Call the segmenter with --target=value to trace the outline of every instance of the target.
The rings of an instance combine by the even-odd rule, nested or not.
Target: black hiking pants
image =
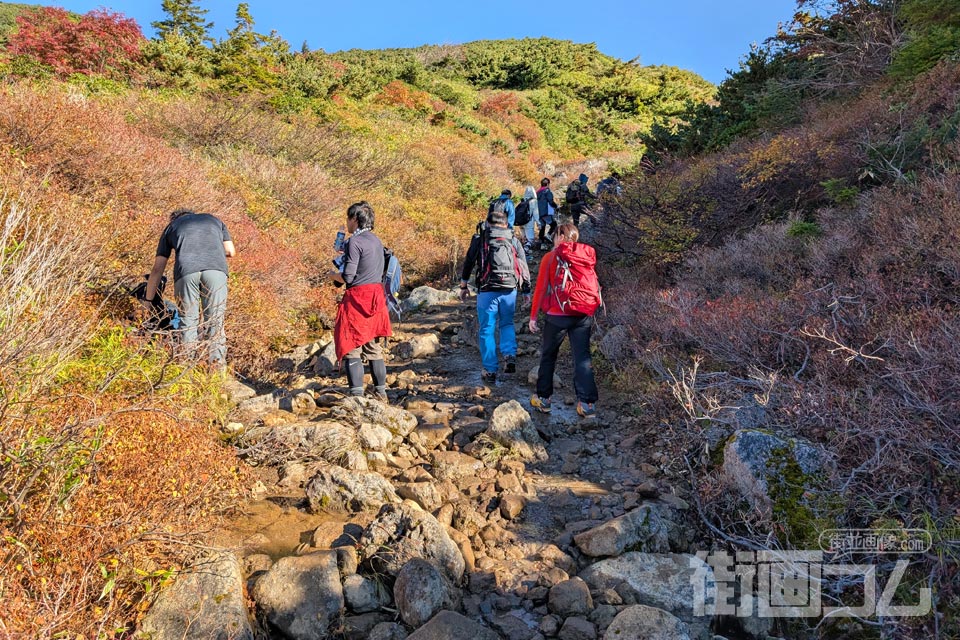
[[[546,399],[553,395],[553,379],[560,347],[565,336],[569,335],[574,361],[574,387],[578,400],[585,403],[595,403],[599,397],[595,380],[590,352],[590,340],[594,318],[587,316],[565,316],[547,315],[543,330],[541,350],[541,357],[537,385],[537,395]]]

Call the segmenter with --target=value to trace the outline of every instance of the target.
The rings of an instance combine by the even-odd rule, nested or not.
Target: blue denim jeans
[[[226,339],[224,331],[224,318],[227,301],[227,274],[217,270],[206,270],[185,275],[175,281],[175,292],[181,312],[183,346],[192,357],[203,357],[197,352],[198,347],[206,350],[210,364],[225,365]]]
[[[497,354],[496,335],[499,327],[499,334],[500,352],[505,356],[515,356],[517,349],[514,320],[516,306],[517,292],[514,290],[508,293],[500,292],[479,292],[477,298],[477,306],[479,321],[479,344],[484,371],[495,373],[499,368]]]

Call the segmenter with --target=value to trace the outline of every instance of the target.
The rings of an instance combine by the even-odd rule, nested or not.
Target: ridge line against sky
[[[557,0],[547,5],[491,0],[481,3],[433,2],[426,0],[389,1],[385,0],[345,1],[334,3],[285,0],[248,0],[257,32],[268,33],[274,30],[297,51],[305,41],[310,49],[322,49],[328,52],[357,48],[366,49],[405,48],[431,44],[457,44],[477,40],[536,37],[542,36],[584,43],[594,42],[602,53],[624,60],[638,59],[643,65],[670,65],[694,71],[713,83],[720,83],[754,44],[776,34],[778,23],[789,21],[796,9],[796,0],[741,0],[729,3],[712,0],[675,0],[668,2],[649,0],[598,0],[588,3]],[[135,19],[149,38],[154,32],[150,23],[164,18],[161,0],[51,0],[50,4],[81,13],[105,6]],[[213,36],[220,39],[235,24],[236,0],[198,0],[201,7],[209,10],[207,20],[214,22]]]

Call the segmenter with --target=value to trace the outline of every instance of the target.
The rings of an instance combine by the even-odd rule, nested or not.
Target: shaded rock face
[[[795,485],[804,485],[809,481],[809,477],[828,472],[830,463],[826,454],[814,446],[795,439],[786,439],[764,431],[752,430],[738,430],[724,446],[723,474],[754,507],[770,513],[772,509],[771,484],[785,482]]]
[[[525,461],[544,462],[549,459],[544,442],[531,421],[530,415],[515,399],[498,406],[494,411],[488,428],[485,433],[494,441],[509,449]]]
[[[310,368],[319,376],[331,376],[336,374],[338,370],[335,344],[332,341],[313,356],[309,363]]]
[[[140,624],[135,637],[145,640],[176,638],[186,640],[253,640],[254,635],[249,622],[243,594],[243,577],[239,560],[234,554],[224,553],[198,564],[191,570],[180,574],[172,585],[161,592]]]
[[[355,574],[346,576],[343,580],[343,589],[345,601],[350,610],[356,613],[366,613],[375,611],[389,604],[389,595],[379,583],[360,575]]]
[[[450,611],[441,611],[430,621],[408,637],[408,640],[500,640],[499,636],[490,629],[479,624],[460,614]]]
[[[593,608],[593,602],[588,585],[581,578],[573,578],[558,583],[550,588],[548,598],[548,607],[550,612],[564,618],[572,616],[586,616]]]
[[[654,503],[646,502],[628,513],[575,536],[574,541],[583,553],[592,557],[618,556],[629,549],[653,553],[669,552],[672,546],[671,542],[679,537],[680,531],[678,527],[670,518],[671,513],[668,507]]]
[[[447,533],[445,527],[430,514],[424,511],[414,502],[406,500],[399,504],[385,504],[371,524],[365,529],[358,542],[361,557],[375,570],[396,577],[404,565],[414,558],[421,558],[430,562],[443,571],[450,582],[457,583],[463,575],[465,566],[463,557],[458,547]]]
[[[405,437],[417,427],[418,423],[416,416],[406,410],[388,405],[373,399],[361,397],[350,397],[343,400],[338,406],[333,408],[333,414],[344,423],[352,425],[358,429],[365,424],[369,424],[384,427],[396,436]]]
[[[631,552],[618,557],[603,560],[586,568],[578,575],[595,591],[615,590],[627,604],[641,604],[662,609],[678,618],[690,627],[692,637],[707,637],[711,616],[694,616],[695,605],[694,590],[695,581],[702,582],[709,591],[714,583],[712,568],[694,555],[682,554],[659,554]]]
[[[449,302],[454,302],[458,300],[457,294],[451,291],[438,290],[427,286],[422,286],[414,289],[407,298],[402,301],[402,308],[406,311],[412,311]]]
[[[394,587],[394,600],[404,623],[413,628],[417,628],[425,624],[439,612],[445,609],[453,610],[459,607],[459,592],[439,569],[429,562],[416,558],[406,563],[398,574]]]
[[[319,470],[307,484],[305,491],[311,509],[314,513],[324,510],[347,512],[358,512],[379,509],[383,504],[401,502],[390,482],[379,474],[371,472],[351,471],[335,466],[330,466]]]
[[[690,640],[691,636],[687,625],[677,618],[666,611],[652,607],[641,605],[633,605],[620,612],[611,623],[606,632],[606,637],[622,640]]]
[[[310,640],[327,637],[329,628],[339,616],[344,606],[344,600],[337,560],[337,551],[319,551],[301,556],[289,556],[280,559],[258,580],[251,595],[267,621],[285,636],[294,640]]]

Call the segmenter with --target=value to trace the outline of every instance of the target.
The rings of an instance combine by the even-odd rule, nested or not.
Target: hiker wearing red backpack
[[[556,248],[545,255],[542,260],[532,303],[529,328],[532,333],[538,332],[538,312],[542,310],[545,314],[537,388],[530,400],[532,407],[543,413],[550,413],[557,356],[564,337],[568,334],[574,361],[574,387],[578,399],[577,412],[582,418],[592,419],[596,417],[595,405],[598,395],[590,353],[590,340],[593,323],[593,316],[602,304],[600,288],[595,269],[596,255],[593,247],[579,242],[579,232],[575,225],[567,223],[559,227],[556,239]]]
[[[462,271],[460,287],[460,298],[465,302],[469,294],[469,280],[476,267],[477,308],[479,321],[479,344],[483,369],[482,381],[495,384],[499,368],[496,335],[499,326],[500,350],[505,359],[505,373],[515,373],[517,345],[514,322],[518,290],[529,298],[530,276],[523,248],[508,225],[506,212],[494,209],[489,212],[486,223],[481,223],[472,239]]]

